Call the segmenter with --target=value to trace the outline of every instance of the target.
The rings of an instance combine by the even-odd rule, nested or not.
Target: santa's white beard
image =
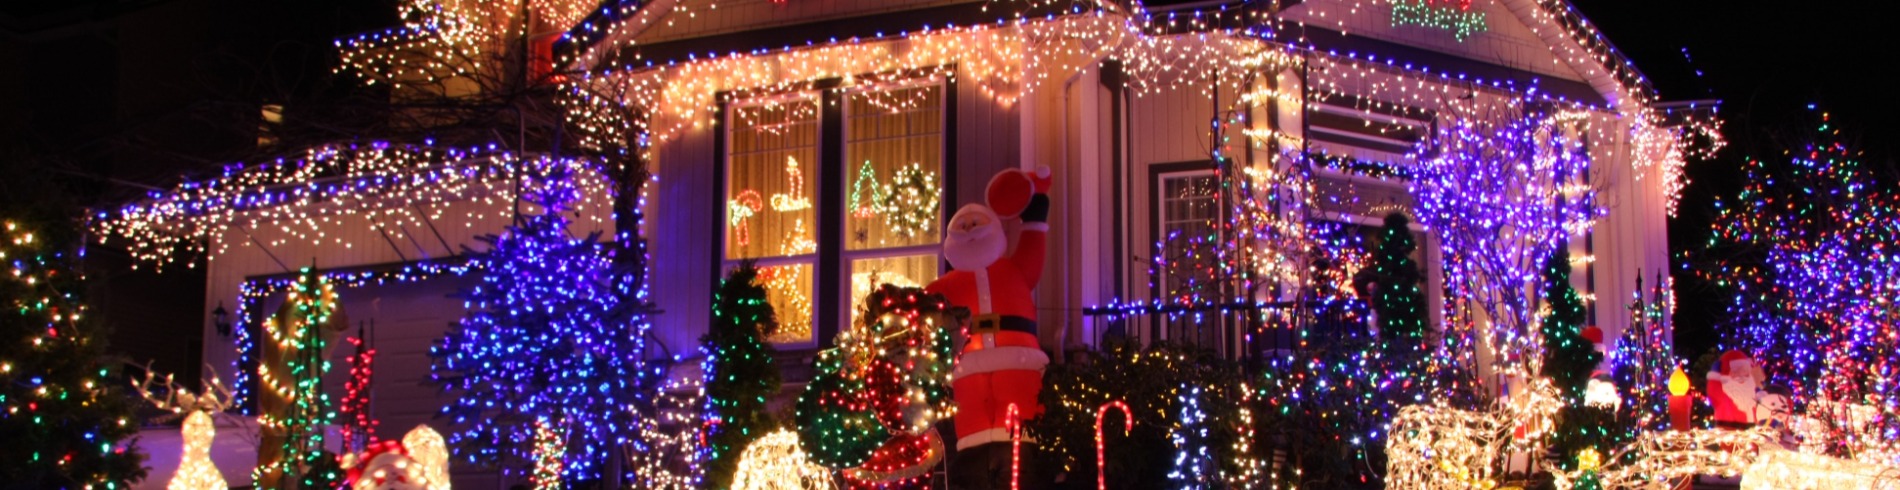
[[[987,267],[1002,257],[1008,245],[1006,237],[999,223],[991,223],[965,231],[952,229],[946,233],[943,249],[945,258],[954,270],[974,271]]]
[[[1743,414],[1752,414],[1757,402],[1756,398],[1758,383],[1746,374],[1739,374],[1722,380],[1721,386],[1723,391]]]

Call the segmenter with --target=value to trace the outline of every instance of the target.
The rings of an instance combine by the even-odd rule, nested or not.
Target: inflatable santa
[[[1038,400],[1048,356],[1041,350],[1032,291],[1039,281],[1045,259],[1050,177],[1046,166],[1034,172],[1007,170],[995,176],[987,187],[986,204],[969,204],[957,210],[946,229],[942,250],[952,270],[926,286],[927,291],[943,295],[951,304],[969,309],[972,318],[966,326],[967,340],[957,360],[953,380],[954,397],[958,407],[954,419],[957,453],[951,464],[952,482],[963,488],[1009,488],[1012,475],[1009,409],[1014,404],[1019,420],[1035,419],[1043,410]],[[1016,228],[1013,252],[1008,228]],[[1025,474],[1024,484],[1038,480]]]
[[[1708,386],[1706,392],[1715,410],[1713,419],[1718,427],[1733,429],[1747,428],[1753,426],[1755,419],[1754,415],[1763,374],[1749,355],[1735,350],[1729,350],[1721,355],[1713,370],[1708,375]]]

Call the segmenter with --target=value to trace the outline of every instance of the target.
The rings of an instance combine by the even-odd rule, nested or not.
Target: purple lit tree
[[[557,163],[545,176],[532,181],[526,199],[542,212],[521,217],[504,235],[485,237],[491,248],[470,258],[482,273],[480,282],[465,293],[469,312],[432,351],[435,382],[458,397],[441,411],[456,425],[449,438],[459,457],[503,469],[506,474],[526,473],[534,459],[533,441],[538,420],[558,420],[567,436],[563,481],[596,479],[620,444],[636,437],[638,407],[657,390],[659,370],[647,361],[646,342],[648,323],[643,290],[628,291],[642,282],[625,277],[639,272],[616,267],[615,254],[640,252],[600,243],[598,233],[579,238],[569,235],[567,216],[580,191],[571,177],[578,165]]]
[[[1830,425],[1829,450],[1852,453],[1861,442],[1847,434],[1873,432],[1893,434],[1900,430],[1900,390],[1900,359],[1893,354],[1900,345],[1900,308],[1892,301],[1900,292],[1900,252],[1893,245],[1900,242],[1900,196],[1891,180],[1880,178],[1858,160],[1859,154],[1822,111],[1812,129],[1785,141],[1776,160],[1749,158],[1743,166],[1746,185],[1736,197],[1716,201],[1717,213],[1700,277],[1734,293],[1729,309],[1733,342],[1753,355],[1772,377],[1789,386],[1796,397],[1805,398],[1811,411],[1831,412],[1821,421]],[[1873,416],[1854,416],[1857,411]]]
[[[1534,329],[1538,315],[1538,289],[1545,261],[1571,234],[1585,227],[1599,212],[1594,201],[1594,190],[1587,185],[1590,162],[1576,129],[1581,121],[1569,112],[1544,113],[1517,102],[1473,111],[1442,130],[1430,147],[1421,148],[1417,173],[1410,186],[1418,203],[1417,218],[1440,238],[1445,258],[1447,300],[1477,308],[1483,319],[1451,310],[1444,345],[1455,368],[1473,375],[1480,348],[1489,348],[1489,355],[1507,370],[1536,362],[1542,350]]]

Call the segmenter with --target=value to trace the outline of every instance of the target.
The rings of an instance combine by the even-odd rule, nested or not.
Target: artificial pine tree
[[[1371,266],[1364,270],[1358,284],[1360,297],[1369,303],[1377,319],[1381,339],[1391,347],[1405,352],[1414,351],[1421,347],[1424,340],[1426,317],[1425,295],[1420,286],[1422,276],[1418,264],[1411,257],[1417,246],[1406,216],[1400,213],[1392,213],[1385,217],[1380,233],[1380,243],[1373,257]]]
[[[568,234],[568,216],[580,194],[568,167],[557,163],[547,175],[535,176],[525,200],[540,207],[540,213],[523,216],[504,235],[484,237],[490,250],[472,254],[471,262],[481,273],[480,282],[463,293],[469,311],[432,350],[434,382],[455,394],[456,400],[441,411],[456,426],[448,437],[459,457],[481,464],[502,467],[507,474],[524,474],[535,459],[533,446],[538,420],[558,420],[567,438],[563,480],[578,483],[597,477],[621,443],[636,439],[639,425],[633,407],[642,406],[657,385],[659,373],[645,361],[645,316],[626,312],[641,297],[621,292],[624,280],[614,266],[614,253],[630,253],[599,242],[598,232],[578,239]]]
[[[1557,457],[1560,469],[1571,470],[1577,467],[1576,455],[1589,448],[1602,453],[1622,432],[1612,428],[1615,423],[1615,414],[1606,407],[1586,406],[1584,394],[1592,375],[1603,357],[1582,333],[1587,316],[1581,298],[1570,284],[1569,253],[1560,247],[1546,262],[1544,282],[1544,299],[1550,311],[1540,326],[1544,347],[1542,374],[1551,379],[1563,403],[1557,415],[1557,425],[1551,436],[1550,453]]]
[[[780,390],[780,373],[774,362],[774,349],[763,339],[777,328],[775,313],[767,298],[767,290],[757,281],[758,269],[748,261],[736,269],[722,282],[714,298],[714,323],[701,341],[706,358],[705,367],[707,415],[709,422],[707,441],[710,452],[705,474],[709,488],[728,488],[742,451],[754,441],[771,431],[775,424],[765,400]]]
[[[1588,380],[1602,358],[1590,341],[1583,337],[1582,332],[1587,315],[1580,297],[1570,284],[1569,253],[1561,248],[1546,261],[1543,294],[1550,311],[1540,326],[1544,346],[1543,374],[1550,378],[1567,405],[1581,405]]]
[[[143,456],[135,447],[121,447],[121,442],[137,433],[138,423],[132,420],[135,399],[125,395],[104,358],[104,334],[79,298],[85,281],[78,269],[82,239],[73,232],[79,225],[53,220],[6,220],[0,238],[0,258],[10,270],[0,275],[0,488],[121,488],[144,477]]]

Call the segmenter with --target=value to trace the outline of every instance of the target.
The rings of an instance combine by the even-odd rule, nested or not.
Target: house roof
[[[1494,0],[1493,13],[1508,13],[1510,20],[1529,28],[1513,34],[1536,37],[1556,59],[1553,66],[1537,66],[1485,58],[1471,51],[1421,45],[1375,31],[1345,29],[1297,19],[1300,10],[1334,1],[1367,2],[1374,0],[1304,0],[1271,5],[1266,2],[1239,0],[1150,0],[1140,4],[1153,17],[1191,17],[1242,19],[1199,23],[1202,28],[1222,28],[1331,54],[1360,56],[1448,76],[1470,76],[1517,87],[1532,87],[1561,99],[1599,106],[1616,106],[1625,97],[1635,96],[1637,104],[1649,105],[1657,97],[1646,77],[1566,0]],[[840,8],[824,14],[765,23],[766,28],[737,29],[728,26],[689,36],[677,31],[651,37],[655,42],[629,47],[604,42],[645,36],[676,12],[694,12],[693,7],[709,0],[613,0],[568,33],[563,50],[577,55],[574,64],[594,69],[664,65],[738,53],[755,54],[835,42],[844,39],[870,39],[905,36],[912,32],[935,28],[1011,22],[1020,18],[1040,18],[1064,13],[1004,11],[988,1],[908,0],[893,8],[887,1],[882,8]],[[1246,26],[1247,13],[1277,7],[1281,26]],[[680,31],[676,26],[659,28]]]

